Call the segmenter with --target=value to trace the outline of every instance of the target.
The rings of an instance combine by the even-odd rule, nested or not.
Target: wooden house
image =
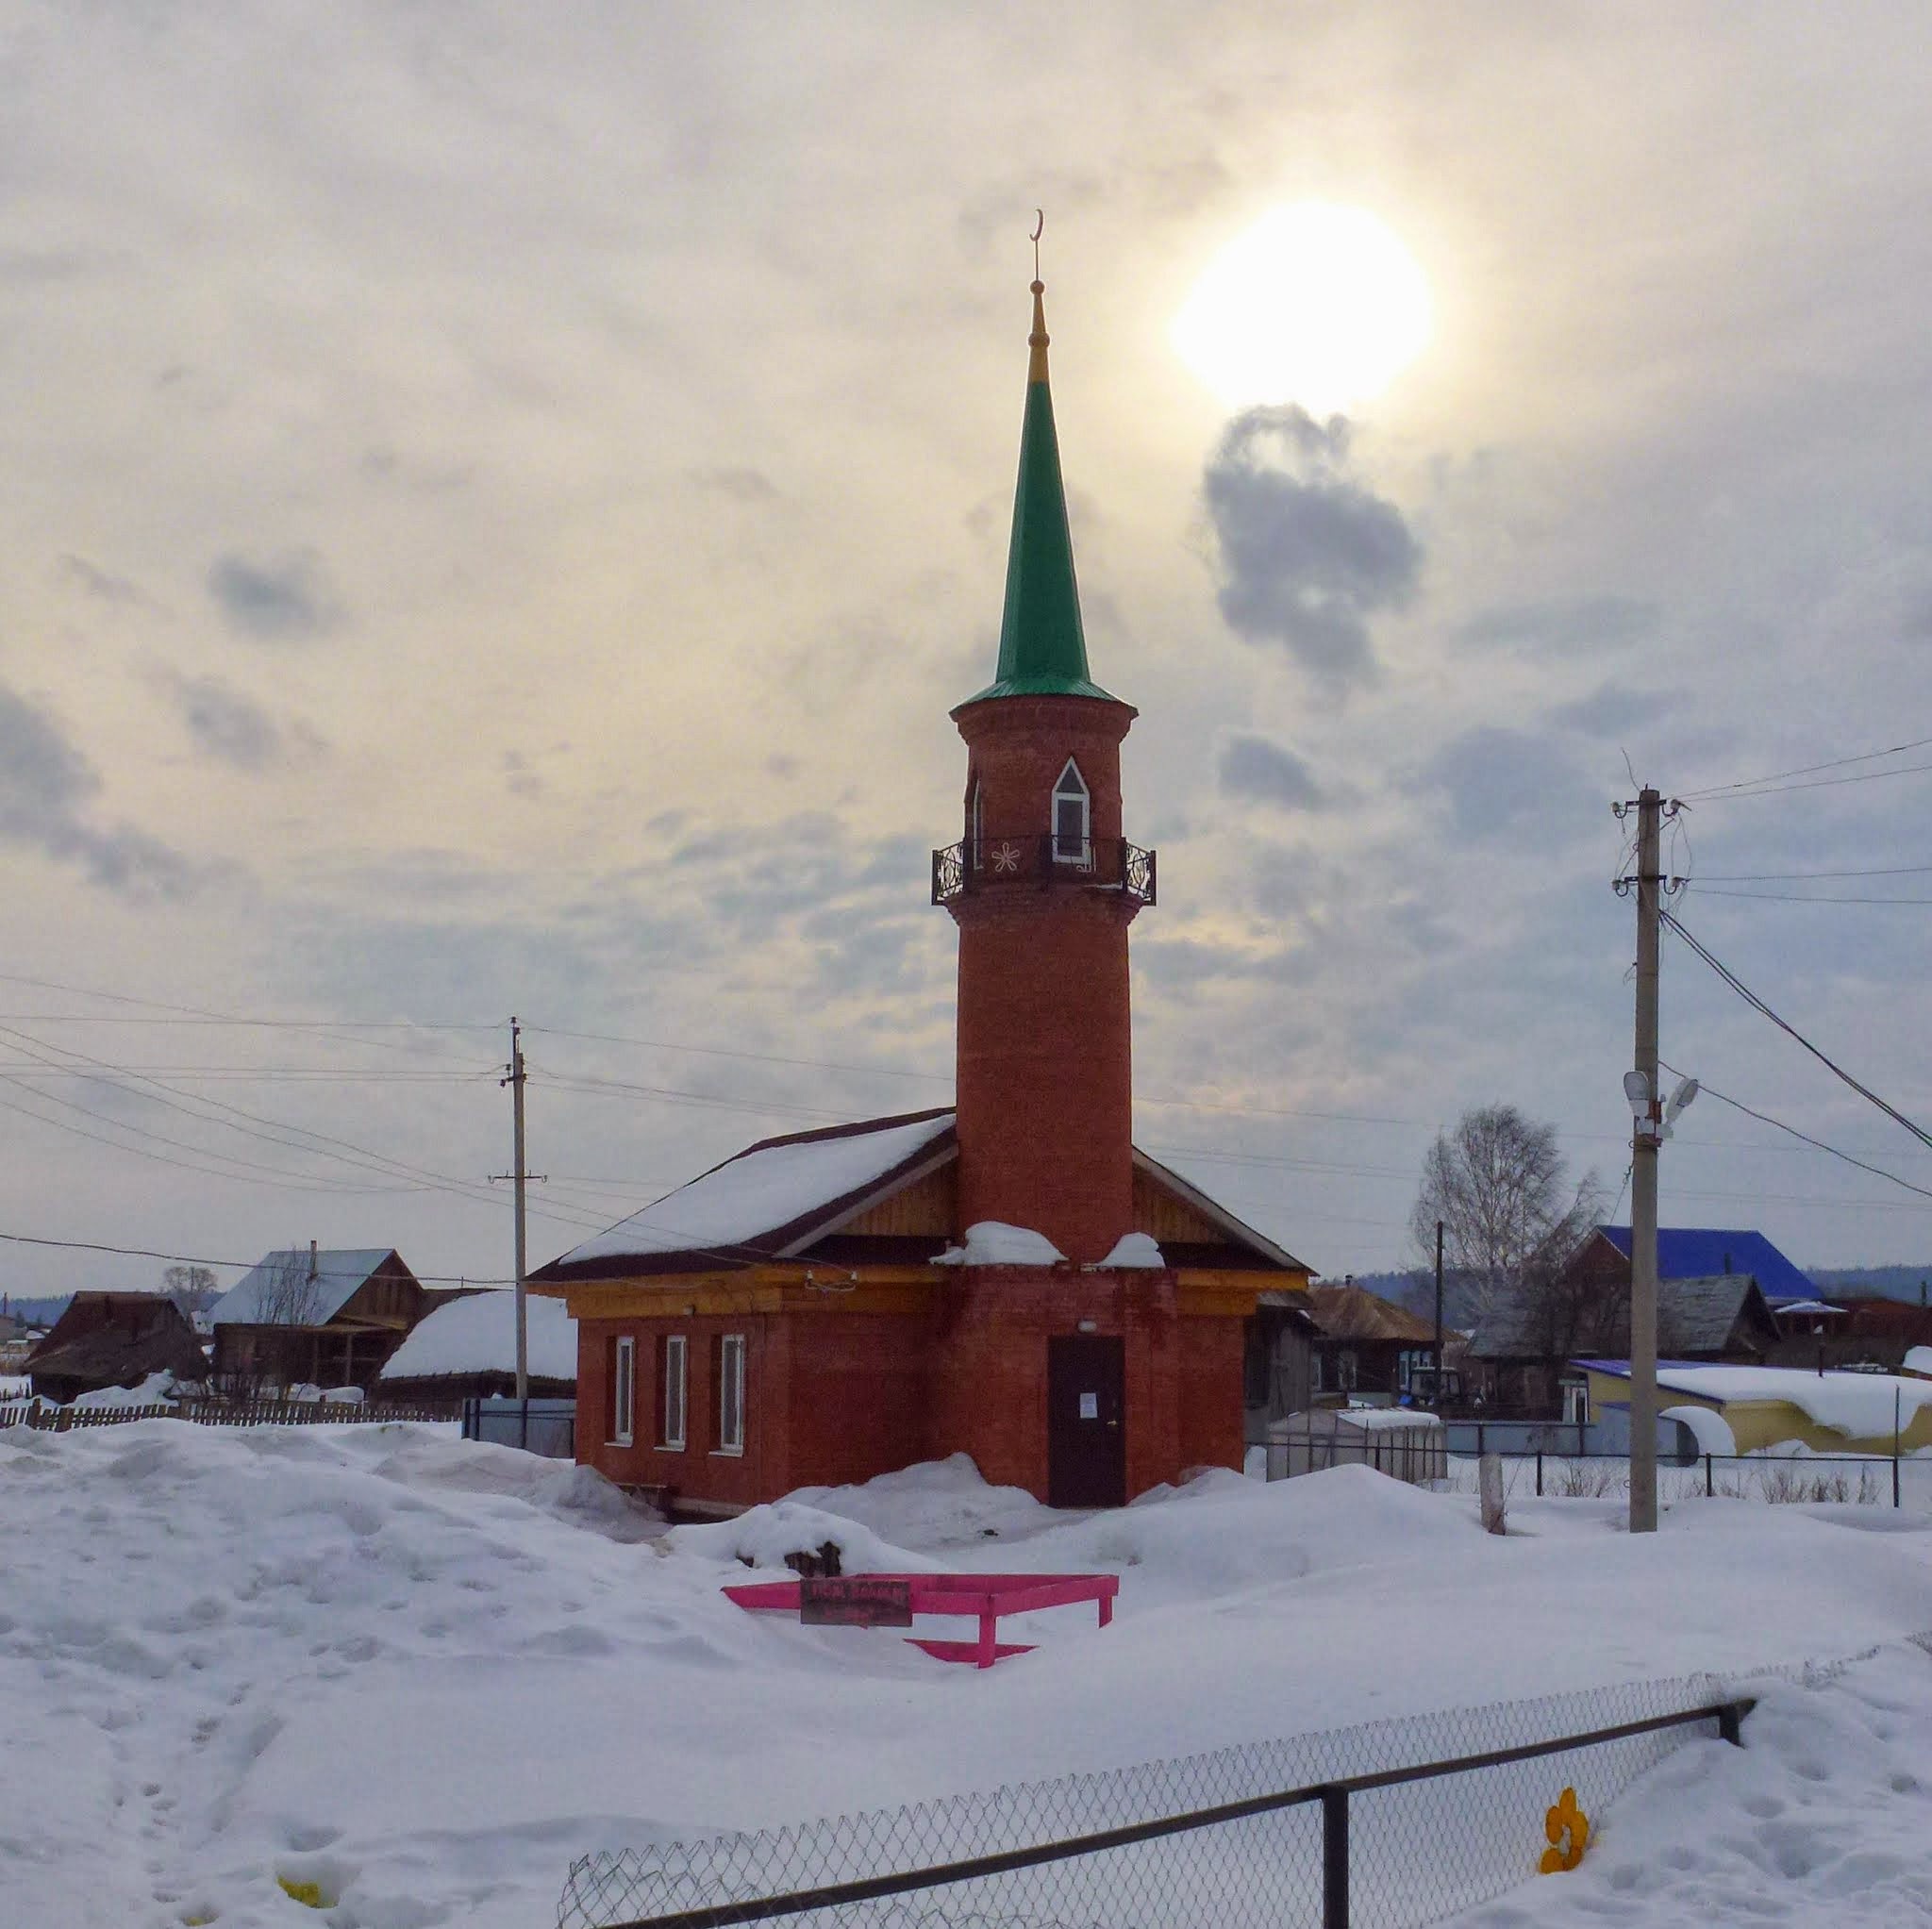
[[[183,1385],[197,1385],[208,1377],[208,1362],[189,1322],[172,1300],[158,1293],[78,1291],[61,1316],[27,1356],[24,1367],[36,1395],[65,1405],[80,1395],[115,1388],[134,1389],[156,1373],[168,1372]]]
[[[265,1256],[211,1310],[214,1384],[221,1392],[242,1393],[304,1385],[371,1387],[384,1364],[425,1312],[425,1289],[393,1249],[322,1249],[314,1244],[278,1251]]]
[[[425,1314],[379,1371],[375,1392],[380,1401],[455,1407],[468,1398],[513,1397],[516,1389],[515,1294],[506,1288],[473,1291],[450,1298]],[[527,1393],[531,1399],[567,1399],[575,1396],[578,1362],[576,1326],[560,1301],[539,1295],[525,1295],[525,1352]]]

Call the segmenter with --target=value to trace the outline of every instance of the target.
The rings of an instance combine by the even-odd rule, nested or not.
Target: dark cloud
[[[1325,802],[1324,794],[1303,759],[1289,750],[1261,736],[1243,734],[1231,737],[1221,749],[1219,781],[1223,794],[1263,802],[1287,810],[1319,809]]]
[[[275,759],[284,747],[284,736],[278,725],[256,701],[218,678],[174,676],[169,682],[188,730],[197,748],[207,755],[243,770],[259,770]]]
[[[93,881],[110,889],[142,895],[186,896],[194,875],[186,861],[161,842],[128,825],[101,829],[86,814],[102,788],[96,773],[51,718],[11,690],[0,684],[0,840],[38,850],[58,860],[79,865]]]
[[[523,754],[513,749],[504,752],[502,762],[506,788],[511,794],[527,798],[542,794],[546,788],[542,780],[530,767]]]
[[[1542,652],[1566,655],[1625,647],[1654,633],[1660,614],[1655,604],[1610,593],[1492,607],[1466,622],[1455,633],[1456,641],[1470,647],[1511,649],[1528,654]]]
[[[725,465],[688,471],[691,480],[726,495],[741,503],[766,502],[777,499],[782,492],[762,471],[747,466]]]
[[[151,606],[151,600],[132,580],[102,568],[80,556],[70,554],[61,557],[61,573],[73,583],[101,601],[121,606]]]
[[[1549,713],[1552,723],[1593,736],[1608,738],[1655,721],[1668,711],[1675,698],[1671,692],[1645,693],[1606,683],[1592,693],[1555,707]]]
[[[1309,672],[1337,689],[1368,682],[1375,675],[1367,621],[1379,610],[1402,607],[1414,594],[1424,552],[1398,508],[1348,477],[1350,426],[1341,416],[1320,425],[1298,407],[1254,408],[1231,422],[1205,469],[1204,491],[1221,551],[1219,607],[1229,626],[1249,641],[1279,643]]]
[[[219,557],[208,569],[208,590],[234,627],[258,640],[268,641],[303,641],[324,634],[337,625],[342,614],[321,556],[305,549],[265,558],[244,557],[231,552]]]
[[[1421,769],[1409,788],[1421,791],[1439,790],[1447,794],[1456,831],[1464,838],[1480,840],[1515,837],[1526,824],[1538,827],[1542,842],[1560,842],[1596,823],[1608,804],[1608,788],[1599,795],[1574,759],[1546,737],[1496,726],[1478,726],[1448,741]]]

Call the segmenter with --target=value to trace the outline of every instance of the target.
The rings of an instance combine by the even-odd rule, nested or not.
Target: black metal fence
[[[575,1459],[575,1400],[567,1398],[541,1398],[529,1399],[469,1397],[461,1403],[462,1438],[518,1448],[545,1457]]]
[[[705,1929],[781,1920],[821,1925],[919,1925],[933,1929],[1026,1924],[1026,1929],[1404,1929],[1487,1901],[1536,1874],[1549,1848],[1581,1847],[1580,1830],[1554,1830],[1564,1790],[1583,1818],[1597,1817],[1630,1782],[1700,1731],[1736,1742],[1751,1699],[1707,1676],[1626,1685],[1539,1701],[1429,1715],[756,1833],[717,1835],[586,1857],[574,1864],[558,1907],[558,1929]]]
[[[1658,1468],[1659,1495],[1666,1503],[1698,1497],[1757,1500],[1779,1504],[1840,1504],[1904,1505],[1909,1457],[1803,1454],[1695,1455]],[[1532,1490],[1537,1497],[1613,1498],[1628,1492],[1628,1455],[1624,1453],[1574,1453],[1566,1450],[1496,1455],[1507,1470],[1506,1496]],[[1452,1456],[1452,1469],[1473,1480],[1474,1462],[1464,1456]],[[1932,1466],[1924,1470],[1922,1498],[1932,1507]]]

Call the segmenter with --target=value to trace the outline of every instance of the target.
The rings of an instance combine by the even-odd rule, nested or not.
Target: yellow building
[[[1690,1364],[1660,1364],[1657,1371],[1658,1410],[1674,1405],[1697,1406],[1718,1413],[1728,1425],[1738,1454],[1797,1444],[1821,1454],[1892,1455],[1896,1416],[1898,1448],[1907,1452],[1932,1446],[1932,1379],[1836,1371],[1819,1374],[1796,1369]],[[1586,1372],[1591,1419],[1629,1407],[1628,1365],[1620,1361],[1574,1361]]]

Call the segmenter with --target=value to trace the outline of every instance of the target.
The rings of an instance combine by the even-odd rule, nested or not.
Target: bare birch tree
[[[1602,1210],[1602,1189],[1594,1172],[1586,1172],[1572,1188],[1554,1125],[1529,1120],[1513,1106],[1500,1103],[1465,1111],[1453,1130],[1440,1134],[1424,1156],[1420,1189],[1410,1216],[1410,1238],[1419,1253],[1433,1256],[1436,1223],[1442,1222],[1445,1267],[1462,1282],[1466,1316],[1479,1323],[1505,1303],[1520,1305],[1554,1294],[1557,1280]]]

